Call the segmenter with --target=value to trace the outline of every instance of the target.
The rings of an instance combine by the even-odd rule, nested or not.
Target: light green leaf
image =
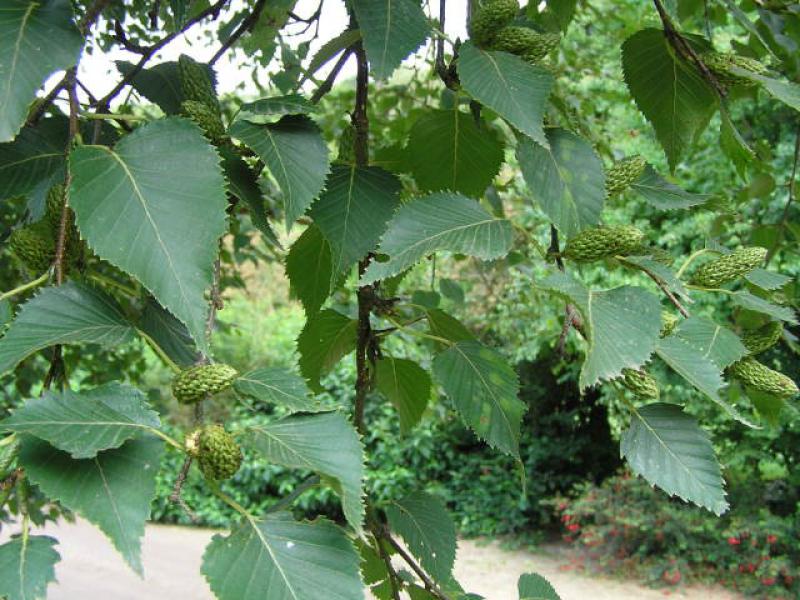
[[[518,581],[518,586],[519,600],[561,600],[552,585],[543,577],[535,573],[526,573],[521,575]]]
[[[29,104],[33,101],[36,91],[50,75],[57,71],[64,70],[75,65],[83,45],[83,39],[74,23],[71,5],[65,0],[44,0],[40,2],[31,2],[27,0],[5,0],[0,14],[0,87],[0,142],[6,142],[15,138],[26,118]]]
[[[375,367],[375,382],[377,390],[389,399],[395,407],[399,415],[401,432],[407,433],[419,422],[428,404],[431,394],[432,381],[427,371],[413,361],[385,356],[377,361]]]
[[[674,170],[679,161],[685,157],[692,143],[706,126],[717,106],[717,99],[714,92],[698,72],[695,66],[678,57],[670,45],[665,33],[661,29],[647,28],[634,34],[625,41],[622,48],[622,61],[625,81],[638,107],[653,126],[657,137],[667,156],[670,166]],[[693,38],[687,38],[688,43],[698,46],[698,50],[710,49],[707,44],[703,47]]]
[[[315,412],[321,410],[319,401],[311,397],[311,393],[304,379],[289,369],[281,367],[265,367],[248,372],[238,377],[234,383],[234,387],[237,392],[251,397],[266,404],[275,404],[286,407],[292,411]]]
[[[205,551],[201,570],[218,600],[251,600],[257,598],[277,600],[363,600],[364,596],[359,571],[359,558],[348,536],[337,526],[325,520],[310,522],[295,522],[288,515],[281,514],[271,516],[261,521],[244,521],[227,536],[216,534]]]
[[[65,453],[36,438],[26,437],[21,445],[19,460],[29,478],[50,498],[60,502],[100,528],[109,538],[131,568],[141,575],[142,569],[140,550],[145,523],[150,513],[150,504],[155,496],[156,477],[163,449],[163,443],[154,437],[140,438],[128,441],[122,447],[106,451],[91,459],[73,460]]]
[[[709,358],[720,370],[724,369],[748,354],[747,350],[736,335],[728,328],[718,325],[709,318],[700,316],[693,316],[681,322],[672,335],[685,341],[699,351],[704,358]]]
[[[504,219],[497,219],[488,214],[477,202],[459,194],[435,193],[411,201],[400,207],[390,222],[381,241],[379,252],[390,256],[388,262],[373,262],[362,277],[362,283],[367,284],[399,273],[429,254],[440,250],[465,254],[485,260],[500,258],[509,252],[512,241],[512,231],[510,222]]]
[[[764,290],[771,291],[782,288],[793,279],[789,276],[759,268],[748,273],[745,277],[748,282]]]
[[[357,432],[344,415],[337,411],[312,415],[291,416],[275,422],[249,429],[246,438],[247,443],[269,462],[291,468],[306,469],[334,479],[340,484],[343,512],[350,525],[360,534],[362,530],[364,517],[363,490],[364,466],[363,448]]]
[[[330,245],[317,226],[312,224],[303,233],[291,247],[287,256],[285,268],[292,292],[301,302],[307,315],[312,315],[318,312],[330,294],[332,276],[332,262]]]
[[[355,349],[357,326],[357,321],[349,318],[334,310],[326,309],[307,319],[306,323],[297,340],[297,345],[300,356],[299,362],[300,370],[314,392],[321,393],[320,377],[332,369],[339,360]]]
[[[42,182],[47,183],[52,180],[63,179],[64,151],[68,129],[68,120],[61,115],[43,119],[37,125],[24,127],[13,142],[0,144],[0,199],[6,199],[29,194]]]
[[[385,508],[389,527],[403,539],[412,555],[419,559],[422,567],[436,582],[446,582],[451,578],[456,552],[456,532],[454,523],[444,505],[438,498],[423,492],[415,492],[398,501],[394,501]]]
[[[77,459],[94,458],[98,452],[122,446],[126,441],[148,430],[157,429],[160,425],[158,414],[149,408],[144,394],[132,386],[110,383],[100,387],[78,393],[68,390],[57,392],[47,392],[41,397],[28,400],[0,424],[0,429],[36,436]]]
[[[550,128],[546,130],[548,148],[529,139],[519,136],[517,148],[517,158],[529,189],[548,217],[564,236],[571,237],[583,229],[597,224],[604,205],[605,195],[605,177],[602,163],[589,143],[580,137],[564,129]]]
[[[709,199],[710,195],[690,193],[664,179],[648,164],[640,177],[631,184],[631,189],[639,194],[650,204],[659,210],[669,210],[680,209],[703,204]]]
[[[443,389],[467,425],[482,439],[486,440],[490,445],[516,457],[519,455],[519,434],[522,417],[528,407],[517,397],[519,386],[516,373],[498,353],[476,341],[460,341],[436,356],[433,362],[433,374],[436,381]]]
[[[352,0],[352,7],[362,34],[364,47],[374,76],[378,79],[387,79],[407,56],[418,49],[428,36],[430,25],[419,3],[414,0]]]
[[[213,261],[217,255],[218,240],[226,231],[226,206],[225,184],[218,156],[196,125],[186,120],[173,117],[148,124],[125,136],[113,149],[103,146],[79,146],[69,155],[72,178],[70,199],[81,234],[98,255],[136,277],[163,306],[184,322],[199,348],[208,352],[205,330],[208,305],[204,295],[212,282]]]
[[[17,317],[0,340],[0,373],[6,372],[32,353],[56,344],[96,343],[109,347],[131,341],[134,330],[112,298],[99,291],[75,282],[68,282],[62,286],[45,288],[22,306]]]
[[[484,121],[476,123],[474,115],[457,110],[433,110],[426,113],[415,122],[411,130],[407,148],[412,173],[420,191],[453,191],[476,197],[481,196],[497,174],[503,161],[504,145],[497,131]]]
[[[327,147],[316,124],[305,115],[287,115],[274,124],[260,125],[244,121],[237,121],[230,128],[230,134],[254,150],[262,159],[281,188],[284,198],[285,223],[288,230],[296,219],[304,213],[323,188],[330,167]]]
[[[400,182],[395,175],[376,167],[338,166],[333,167],[324,192],[312,207],[310,214],[330,245],[332,260],[332,282],[375,248],[389,220],[399,203]]]
[[[30,600],[38,598],[45,598],[48,585],[56,580],[55,571],[55,566],[61,557],[54,547],[59,541],[49,536],[31,536],[27,538],[20,536],[13,539],[0,546],[0,572],[3,576],[0,580],[0,596],[8,600]]]
[[[165,309],[152,297],[148,296],[138,327],[143,332],[155,341],[171,360],[181,367],[188,367],[194,365],[200,357],[192,339],[185,325]]]
[[[620,449],[622,454],[635,472],[666,492],[703,507],[718,515],[727,511],[728,507],[725,496],[720,468],[707,435],[698,425],[695,419],[674,404],[656,403],[632,410],[631,427],[622,433]]]
[[[765,314],[777,320],[781,320],[793,324],[798,323],[795,311],[790,307],[777,305],[752,294],[748,292],[741,291],[736,293],[731,296],[734,304],[749,310]]]
[[[553,81],[552,75],[542,67],[531,65],[516,56],[502,52],[491,52],[478,49],[471,42],[467,42],[460,47],[458,70],[463,87],[473,98],[495,111],[512,126],[542,145],[547,145],[542,123],[546,104]]]
[[[590,291],[579,281],[564,273],[555,273],[539,283],[539,287],[563,297],[574,303],[582,315],[584,328],[588,337],[587,355],[580,376],[580,388],[584,389],[619,376],[624,368],[637,369],[646,363],[655,349],[661,326],[661,306],[658,297],[643,288],[624,286],[605,291]]]

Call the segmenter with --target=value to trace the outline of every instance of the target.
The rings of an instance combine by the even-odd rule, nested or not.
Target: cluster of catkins
[[[517,17],[520,10],[517,0],[487,0],[472,17],[469,28],[470,38],[477,46],[486,49],[507,52],[518,56],[530,63],[538,63],[557,47],[560,41],[560,35],[551,33],[542,33],[525,26],[512,24]]]

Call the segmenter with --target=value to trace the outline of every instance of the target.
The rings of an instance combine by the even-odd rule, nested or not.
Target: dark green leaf
[[[678,277],[669,267],[646,255],[647,256],[631,256],[625,257],[624,262],[629,263],[655,276],[668,289],[675,294],[681,296],[689,302],[691,302],[688,291]]]
[[[347,29],[321,46],[309,63],[306,69],[306,73],[310,76],[314,75],[317,71],[335,56],[345,49],[359,41],[361,38],[361,32],[357,29]]]
[[[635,472],[666,492],[703,507],[719,515],[728,509],[719,465],[707,435],[698,425],[693,417],[685,413],[679,406],[662,403],[655,403],[633,410],[631,427],[622,433],[620,451]]]
[[[44,118],[36,126],[25,126],[13,142],[0,144],[0,200],[30,194],[43,180],[45,189],[41,192],[42,199],[55,179],[63,179],[64,151],[66,144],[66,134],[68,130],[68,120],[63,116]]]
[[[112,298],[99,291],[77,283],[69,282],[61,286],[45,288],[22,306],[17,317],[10,325],[4,337],[0,338],[0,373],[6,372],[32,353],[55,344],[96,343],[111,347],[131,340],[134,330]]]
[[[385,396],[392,402],[399,414],[401,431],[408,432],[419,422],[426,408],[431,395],[432,382],[429,373],[413,361],[385,356],[376,362],[375,381],[377,390]]]
[[[313,315],[318,311],[330,294],[332,276],[332,262],[330,245],[316,225],[310,225],[291,247],[286,259],[286,274],[290,282],[292,293],[301,301],[307,315]]]
[[[560,598],[550,583],[543,577],[535,573],[526,573],[521,575],[518,581],[518,586],[519,600],[560,600]]]
[[[218,240],[226,231],[226,207],[225,184],[218,156],[196,125],[184,119],[169,118],[140,127],[117,144],[113,150],[103,146],[79,146],[69,155],[72,178],[70,199],[81,234],[98,255],[133,275],[147,287],[161,304],[186,324],[200,350],[209,350],[205,332],[208,304],[204,296],[212,281],[213,262],[217,254]]]
[[[162,63],[138,72],[131,80],[132,86],[143,96],[158,106],[168,115],[178,115],[181,111],[181,104],[185,99],[181,86],[177,62],[171,61]],[[133,72],[135,65],[126,61],[117,61],[116,66],[123,76],[128,77]]]
[[[321,392],[320,377],[332,369],[340,359],[355,349],[357,321],[349,318],[331,309],[326,309],[308,318],[304,327],[296,342],[300,356],[299,364],[301,372],[308,382],[312,390],[316,392]]]
[[[46,441],[77,459],[94,458],[98,452],[120,447],[128,440],[148,430],[160,427],[159,415],[148,407],[144,394],[135,388],[117,383],[110,383],[97,388],[78,393],[67,390],[60,392],[47,392],[41,397],[28,400],[13,412],[11,416],[0,423],[0,428],[22,434],[29,434]]]
[[[4,574],[0,580],[0,596],[9,600],[28,600],[45,597],[48,585],[56,580],[55,566],[61,557],[54,547],[59,542],[55,539],[47,536],[31,536],[26,538],[21,536],[13,539],[0,546],[0,573]]]
[[[466,423],[481,438],[487,441],[490,445],[514,456],[519,455],[518,440],[521,420],[527,406],[517,398],[519,385],[516,373],[498,353],[476,341],[461,341],[436,356],[433,362],[433,374],[436,381],[443,389]]]
[[[367,284],[399,273],[429,254],[441,250],[465,254],[485,260],[500,258],[509,252],[512,241],[511,223],[504,219],[494,219],[477,202],[459,194],[435,193],[411,201],[400,207],[390,222],[381,241],[379,252],[390,256],[387,262],[373,262],[362,277],[362,283]]]
[[[433,110],[420,117],[414,124],[411,130],[407,148],[413,176],[421,191],[453,191],[476,197],[481,196],[497,174],[503,161],[504,145],[497,131],[483,121],[476,123],[474,116],[459,110]]]
[[[718,325],[709,318],[700,316],[693,316],[681,322],[675,331],[673,335],[683,340],[698,350],[703,356],[708,358],[721,369],[724,369],[748,354],[747,350],[736,335],[728,328]]]
[[[243,118],[249,121],[251,116],[269,115],[273,116],[278,115],[308,115],[316,112],[317,106],[313,104],[304,97],[298,94],[288,95],[264,98],[252,102],[246,103],[241,106],[241,112],[238,118]]]
[[[764,290],[771,291],[779,289],[783,287],[793,279],[789,276],[769,271],[761,268],[757,268],[746,275],[747,281],[756,286]]]
[[[439,309],[427,309],[426,314],[431,334],[455,342],[471,340],[476,340],[475,336],[459,321],[451,315]]]
[[[637,192],[650,204],[659,210],[667,210],[680,209],[703,204],[711,197],[707,195],[690,193],[664,179],[648,164],[639,179],[631,184],[631,189]]]
[[[746,309],[768,315],[774,319],[785,321],[792,324],[798,324],[795,312],[791,307],[781,306],[770,302],[748,292],[741,291],[732,295],[733,303]]]
[[[605,195],[605,177],[602,163],[589,143],[575,134],[562,129],[550,128],[545,132],[549,147],[538,144],[530,139],[520,136],[518,140],[517,157],[524,177],[531,192],[549,218],[562,234],[569,238],[583,229],[597,224],[604,205]]]
[[[236,391],[266,404],[276,404],[287,408],[294,412],[298,411],[311,412],[320,411],[320,406],[318,400],[312,398],[306,382],[294,372],[286,368],[280,367],[266,367],[251,371],[237,378],[234,384]]]
[[[126,442],[122,447],[106,451],[91,459],[73,460],[68,455],[37,439],[26,437],[21,446],[19,460],[27,475],[47,496],[79,514],[100,528],[109,538],[131,568],[141,575],[140,547],[146,521],[150,513],[150,504],[155,496],[156,477],[164,444],[156,438],[140,438]]]
[[[148,296],[138,327],[141,331],[154,340],[157,345],[166,353],[168,357],[181,367],[187,367],[196,363],[200,356],[185,325],[165,309],[152,297]]]
[[[542,126],[545,107],[553,81],[552,75],[544,68],[528,64],[520,58],[503,52],[491,52],[478,49],[470,41],[460,47],[458,70],[463,87],[472,97],[498,113],[512,126],[542,145],[548,144]]]

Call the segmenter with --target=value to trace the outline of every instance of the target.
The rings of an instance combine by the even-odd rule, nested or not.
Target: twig
[[[353,48],[346,48],[343,52],[326,78],[313,94],[310,99],[311,103],[316,104],[331,90],[336,79],[350,56],[353,52]]]
[[[381,542],[381,525],[376,523],[373,528],[373,534],[375,537],[376,546],[379,557],[384,563],[388,573],[393,600],[401,600],[400,591],[397,584],[399,577],[391,561],[391,557],[387,553]]]
[[[393,539],[388,530],[384,527],[380,532],[381,537],[389,543],[414,572],[423,582],[427,590],[433,595],[440,600],[451,600],[425,572],[399,543]]]
[[[655,6],[663,25],[665,33],[671,44],[680,55],[692,61],[700,71],[702,75],[712,86],[722,101],[727,97],[727,91],[682,35],[677,30],[673,24],[665,8],[660,0],[653,0]]]
[[[444,52],[446,8],[446,0],[440,0],[439,7],[439,27],[440,33],[437,38],[436,44],[435,69],[439,77],[446,86],[448,88],[452,90],[457,91],[459,87],[459,79],[452,63],[449,68],[445,63],[444,56]]]
[[[628,261],[623,257],[617,257],[617,259],[626,264],[634,267],[640,270],[653,280],[685,319],[691,316],[688,311],[668,287],[662,279],[648,269]]]
[[[241,22],[237,28],[226,40],[208,62],[212,65],[230,48],[237,42],[242,35],[251,30],[256,24],[266,4],[266,0],[257,0],[250,14],[244,19]]]
[[[583,324],[580,318],[577,308],[571,303],[567,302],[565,305],[565,315],[561,333],[556,345],[557,354],[564,356],[566,341],[570,328],[574,327],[583,333],[582,328]],[[553,257],[558,268],[563,274],[565,271],[565,266],[560,251],[559,237],[557,228],[551,223],[550,230],[550,245],[548,249],[548,254]]]

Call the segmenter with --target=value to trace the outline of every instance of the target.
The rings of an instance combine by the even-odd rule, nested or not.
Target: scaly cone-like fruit
[[[783,327],[782,323],[776,321],[772,321],[757,329],[745,331],[740,337],[741,341],[752,356],[763,352],[775,345],[782,335],[783,331]]]
[[[767,70],[766,66],[754,58],[745,57],[730,53],[709,52],[702,55],[701,59],[717,79],[720,83],[728,87],[741,86],[755,86],[759,83],[732,71],[736,68],[755,74],[764,74]]]
[[[615,255],[629,255],[639,247],[643,238],[643,233],[633,226],[627,225],[585,229],[569,240],[566,245],[563,253],[566,258],[578,262],[588,262]]]
[[[204,104],[219,117],[220,113],[220,105],[207,67],[186,55],[180,55],[178,62],[178,67],[179,77],[184,98],[184,100],[196,101]]]
[[[691,279],[691,284],[711,288],[716,287],[734,280],[747,274],[759,266],[764,260],[767,254],[767,250],[760,247],[742,247],[729,254],[703,265],[696,270]]]
[[[13,254],[33,273],[40,274],[47,270],[52,265],[55,255],[55,243],[52,236],[49,223],[42,221],[33,224],[13,231],[8,240],[9,247]]]
[[[675,329],[678,325],[680,321],[679,317],[673,314],[666,311],[662,311],[662,327],[660,333],[660,337],[666,337],[670,335]]]
[[[608,196],[616,195],[624,191],[642,175],[647,164],[645,159],[638,155],[634,155],[621,160],[615,163],[606,173],[606,191]]]
[[[523,57],[527,62],[535,63],[541,60],[557,47],[560,41],[560,35],[541,33],[529,28],[518,26],[508,26],[501,29],[493,38],[490,45],[491,49],[510,53]]]
[[[785,399],[790,398],[798,393],[798,388],[794,381],[785,375],[768,367],[750,356],[731,365],[728,370],[730,375],[736,378],[749,387]]]
[[[623,386],[640,398],[651,400],[658,400],[660,395],[657,381],[645,371],[635,369],[625,368],[622,372],[622,376],[621,381]]]
[[[241,450],[232,436],[220,425],[209,425],[195,431],[186,438],[185,445],[188,453],[196,459],[203,475],[209,480],[220,481],[231,478],[239,469],[243,458]]]
[[[183,114],[187,116],[200,126],[203,130],[207,138],[213,143],[218,145],[225,140],[226,134],[224,125],[218,113],[211,109],[203,102],[192,100],[187,100],[181,103],[181,110]]]
[[[187,369],[177,374],[172,383],[172,393],[179,402],[185,404],[195,403],[208,395],[216,394],[230,387],[238,375],[237,371],[231,366],[224,364],[198,365]]]
[[[518,13],[520,8],[517,0],[487,0],[479,10],[472,17],[469,27],[470,38],[478,47],[485,47],[489,45],[495,36],[502,28],[511,23]]]
[[[341,163],[350,164],[355,164],[355,146],[356,134],[355,127],[349,122],[344,128],[340,136],[338,143],[338,150],[337,161]]]
[[[49,189],[46,201],[46,207],[43,221],[50,226],[54,247],[58,238],[63,208],[66,201],[66,192],[64,184],[56,184]],[[80,237],[75,221],[75,216],[72,208],[67,208],[67,212],[65,224],[64,253],[65,264],[72,267],[80,263],[86,247]]]

